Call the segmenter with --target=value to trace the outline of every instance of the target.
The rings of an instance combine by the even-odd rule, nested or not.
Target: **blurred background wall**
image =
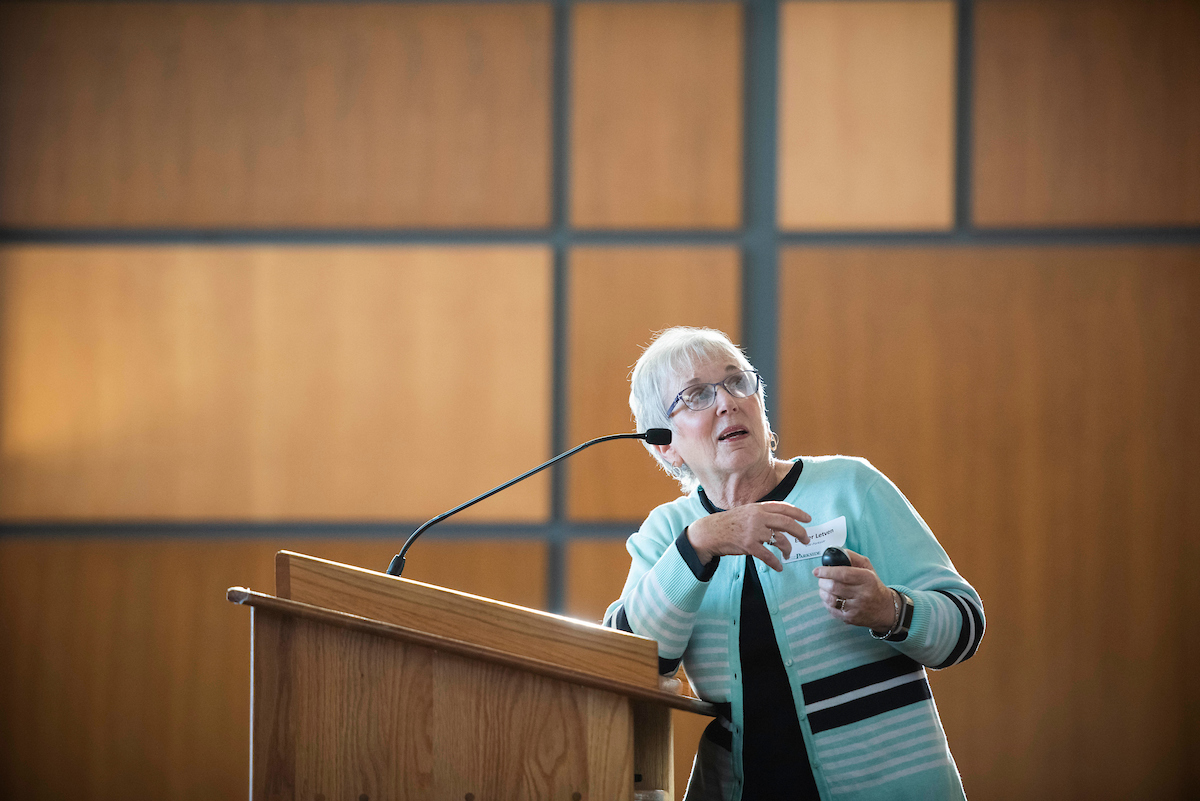
[[[1200,738],[1200,625],[1200,125],[1200,5],[1193,2],[1018,2],[1014,0],[560,3],[21,3],[0,5],[0,797],[29,799],[242,798],[248,774],[249,614],[223,600],[228,585],[273,591],[272,552],[285,547],[381,570],[415,524],[589,437],[629,429],[626,374],[654,330],[677,323],[716,326],[743,343],[764,374],[783,453],[867,456],[905,491],[986,602],[989,632],[974,660],[931,679],[971,799],[1194,798]],[[406,576],[595,620],[619,592],[628,564],[622,541],[674,488],[637,445],[607,444],[478,507],[420,542]],[[704,720],[678,714],[680,788]]]

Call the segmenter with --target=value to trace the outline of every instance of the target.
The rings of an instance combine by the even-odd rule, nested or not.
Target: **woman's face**
[[[758,394],[736,399],[721,385],[716,391],[716,401],[707,409],[693,410],[680,403],[673,410],[671,420],[674,430],[672,442],[669,446],[660,446],[660,450],[672,464],[685,463],[703,484],[714,488],[723,478],[770,463],[769,433]],[[668,407],[674,399],[674,393],[694,384],[718,382],[745,368],[735,362],[714,361],[699,364],[694,375],[682,377],[665,403]]]

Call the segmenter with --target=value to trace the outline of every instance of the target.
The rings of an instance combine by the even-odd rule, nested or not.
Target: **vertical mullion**
[[[770,390],[777,391],[778,315],[778,235],[776,218],[777,156],[777,113],[779,0],[748,0],[744,5],[744,48],[743,185],[742,342]],[[778,409],[778,395],[773,395],[773,402]]]
[[[972,136],[973,92],[974,0],[956,0],[956,64],[955,143],[955,170],[954,175],[955,208],[954,230],[959,237],[969,235],[973,228]]]
[[[565,451],[568,431],[568,360],[567,343],[569,330],[568,269],[570,230],[569,191],[570,37],[572,4],[570,0],[557,0],[552,3],[553,28],[552,91],[551,239],[553,250],[552,402],[551,451],[556,454]],[[546,600],[549,611],[562,612],[565,598],[565,540],[567,536],[567,464],[563,462],[551,469],[551,494],[550,525],[547,531]]]

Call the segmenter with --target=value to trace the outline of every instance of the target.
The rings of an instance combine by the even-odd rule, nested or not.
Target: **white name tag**
[[[789,534],[783,533],[789,540],[792,546],[791,556],[783,560],[786,563],[816,558],[822,555],[825,549],[832,546],[843,547],[846,542],[847,534],[846,517],[840,516],[832,520],[818,525],[811,525],[804,526],[811,541],[808,545],[804,545],[797,539]]]

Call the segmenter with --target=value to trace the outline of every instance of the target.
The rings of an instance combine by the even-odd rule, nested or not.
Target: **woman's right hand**
[[[701,518],[688,526],[687,535],[701,563],[706,565],[714,556],[750,554],[777,571],[782,571],[782,563],[765,544],[778,532],[786,532],[804,544],[810,543],[807,533],[801,523],[811,523],[811,516],[797,507],[781,501],[766,501],[742,506]],[[785,537],[775,537],[775,545],[786,558],[791,555],[791,542]]]

